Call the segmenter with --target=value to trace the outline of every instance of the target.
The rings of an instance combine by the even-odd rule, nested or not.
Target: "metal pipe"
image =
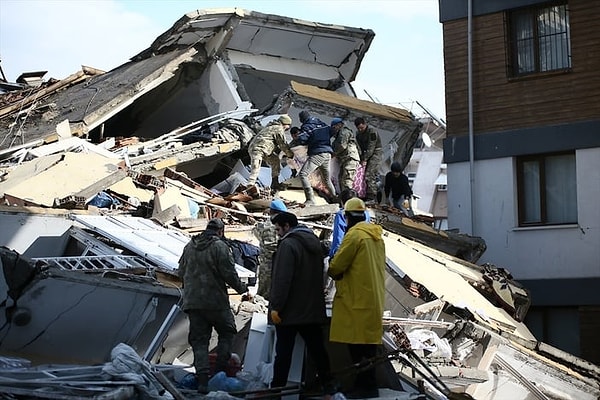
[[[469,164],[470,168],[469,173],[470,179],[469,188],[470,196],[471,230],[470,234],[475,235],[474,228],[475,205],[474,194],[474,141],[473,134],[474,136],[473,119],[473,90],[472,51],[472,42],[473,38],[472,27],[472,0],[468,0],[468,20],[467,18],[468,26],[468,117],[469,151]]]

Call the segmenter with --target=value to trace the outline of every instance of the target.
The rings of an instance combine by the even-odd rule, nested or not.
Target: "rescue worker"
[[[354,122],[357,129],[356,138],[360,153],[360,161],[365,170],[365,179],[366,187],[365,202],[375,202],[377,197],[378,186],[377,182],[383,154],[381,139],[379,133],[372,127],[368,125],[363,117],[357,117]]]
[[[272,121],[255,136],[253,137],[248,146],[248,150],[251,160],[251,167],[248,185],[251,186],[255,184],[258,177],[263,160],[264,160],[270,165],[272,179],[270,188],[274,190],[280,190],[284,188],[278,181],[281,168],[281,164],[279,156],[280,151],[284,152],[287,157],[294,157],[286,141],[284,133],[291,127],[292,121],[288,114],[283,114],[277,120]]]
[[[211,219],[203,232],[193,237],[185,247],[179,261],[178,274],[183,283],[183,311],[187,313],[189,318],[189,329],[188,340],[193,349],[194,359],[193,363],[198,383],[198,392],[203,393],[208,393],[209,366],[208,349],[213,327],[217,333],[218,339],[215,372],[225,371],[229,363],[234,335],[237,333],[234,317],[231,311],[227,286],[233,288],[237,293],[242,294],[248,291],[246,285],[241,282],[236,270],[232,250],[224,240],[224,222],[219,219]],[[247,298],[251,298],[248,292]]]
[[[271,284],[272,259],[274,253],[277,248],[278,239],[275,225],[270,221],[273,217],[282,212],[286,212],[287,208],[281,199],[275,199],[270,202],[269,212],[270,218],[265,221],[257,223],[253,228],[252,232],[259,241],[260,252],[259,257],[257,294],[268,300]]]
[[[389,199],[391,194],[392,204],[395,208],[399,209],[406,215],[410,217],[414,217],[414,213],[412,209],[412,199],[413,193],[407,176],[402,173],[402,168],[400,163],[396,161],[391,164],[391,171],[386,174],[384,182],[384,197],[382,203],[385,204],[389,204]],[[409,207],[405,207],[405,201],[408,206]]]
[[[382,226],[365,222],[366,206],[362,200],[356,197],[347,201],[344,206],[348,227],[347,231],[338,250],[329,264],[328,275],[336,281],[336,292],[334,296],[330,329],[330,341],[347,344],[353,365],[377,355],[377,346],[382,344],[383,326],[382,318],[384,306],[385,288],[385,247],[382,236]],[[378,391],[375,370],[371,368],[357,373],[353,390],[345,397],[352,398],[367,398],[378,397]]]
[[[298,225],[297,217],[288,211],[276,215],[273,219],[278,235],[281,239],[274,257],[272,282],[269,306],[269,319],[275,326],[277,339],[271,387],[281,387],[287,384],[296,336],[300,335],[304,340],[309,357],[315,362],[319,380],[327,394],[335,393],[331,375],[329,358],[324,344],[323,327],[327,320],[324,295],[323,270],[323,251],[320,241],[313,231],[306,226]]]
[[[308,145],[308,158],[302,167],[299,173],[306,199],[304,205],[315,205],[314,192],[308,177],[312,172],[316,170],[320,171],[322,183],[326,186],[329,193],[330,201],[335,200],[336,192],[331,180],[329,164],[333,150],[330,143],[330,127],[319,119],[311,116],[308,112],[304,110],[299,115],[301,123],[299,139],[301,143]]]
[[[353,183],[360,160],[360,157],[354,131],[345,126],[342,118],[334,118],[331,122],[331,129],[334,140],[332,145],[333,151],[333,156],[336,157],[339,163],[339,170],[338,181],[340,193],[347,189],[349,190],[353,188]]]
[[[331,239],[331,244],[329,254],[330,260],[335,255],[341,244],[344,236],[347,231],[347,224],[344,207],[345,203],[353,197],[357,197],[357,193],[352,189],[346,189],[340,193],[341,208],[335,214],[333,223]],[[369,212],[365,212],[366,222],[370,222],[370,216]]]

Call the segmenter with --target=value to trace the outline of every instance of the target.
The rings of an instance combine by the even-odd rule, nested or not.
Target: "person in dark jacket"
[[[187,313],[189,318],[189,331],[188,340],[193,349],[194,357],[194,365],[199,386],[198,392],[206,393],[209,375],[208,348],[213,326],[218,335],[217,356],[215,368],[215,372],[226,370],[231,354],[231,349],[234,336],[237,332],[234,317],[231,311],[227,288],[227,284],[240,294],[247,292],[247,286],[241,282],[236,270],[232,250],[224,240],[224,223],[219,219],[210,219],[205,231],[193,237],[185,247],[179,261],[178,275],[183,280],[183,311]]]
[[[302,124],[300,128],[299,140],[301,144],[307,145],[309,157],[301,169],[299,173],[306,199],[304,205],[314,205],[314,193],[308,177],[313,171],[318,170],[320,171],[323,184],[326,186],[331,200],[335,200],[336,192],[331,180],[330,165],[331,157],[333,150],[330,141],[330,127],[319,119],[311,116],[306,110],[299,113],[299,118]]]
[[[269,308],[269,319],[275,326],[277,338],[276,345],[276,354],[273,367],[273,378],[270,387],[281,387],[286,385],[290,368],[296,335],[299,334],[304,339],[309,357],[315,362],[319,380],[327,393],[334,392],[331,376],[329,358],[324,343],[323,326],[326,321],[323,274],[323,250],[319,239],[308,227],[299,226],[295,214],[284,212],[272,218],[281,239],[274,257]]]
[[[402,168],[400,162],[393,162],[391,166],[391,171],[386,174],[384,182],[384,197],[382,203],[384,204],[388,204],[391,193],[392,204],[395,208],[399,209],[404,213],[410,217],[414,216],[412,208],[412,199],[413,193],[409,183],[408,177],[402,173]],[[404,202],[408,201],[408,207],[405,207]]]

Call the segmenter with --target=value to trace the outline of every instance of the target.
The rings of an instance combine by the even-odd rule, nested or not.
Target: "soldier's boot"
[[[314,193],[312,187],[306,187],[304,188],[304,192],[306,199],[306,200],[304,203],[305,206],[310,206],[315,205],[314,197]]]
[[[209,393],[208,387],[208,383],[209,379],[208,374],[204,373],[200,373],[196,375],[196,376],[198,383],[198,387],[197,391],[201,394],[205,394]]]
[[[280,183],[275,180],[272,182],[276,182],[271,185],[271,189],[276,192],[279,191],[285,190],[286,188],[286,186],[284,184]]]

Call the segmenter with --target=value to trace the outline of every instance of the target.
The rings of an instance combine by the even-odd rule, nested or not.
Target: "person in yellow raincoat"
[[[356,197],[347,201],[344,206],[348,228],[340,247],[330,263],[328,273],[336,282],[336,292],[333,303],[330,333],[330,342],[347,343],[353,363],[358,363],[364,359],[376,356],[377,346],[382,343],[383,327],[382,319],[383,315],[385,291],[385,249],[381,226],[365,222],[366,205],[362,200]],[[378,396],[375,370],[372,368],[357,374],[354,390],[345,397],[351,398],[369,398]]]

